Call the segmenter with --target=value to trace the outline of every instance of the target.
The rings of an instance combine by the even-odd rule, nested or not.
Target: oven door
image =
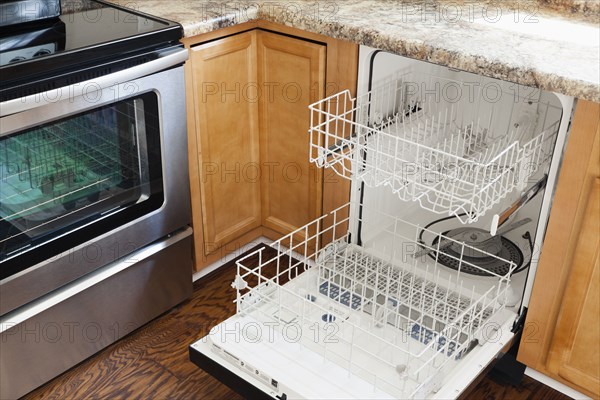
[[[185,110],[184,97],[183,67],[179,66],[123,82],[123,78],[135,73],[135,67],[113,76],[112,85],[105,85],[110,79],[83,82],[61,90],[28,97],[19,106],[21,111],[2,117],[0,127],[0,249],[1,315],[173,232],[189,223],[189,191],[187,179],[187,151],[185,118],[180,118],[181,110]],[[177,49],[177,60],[180,65],[187,55],[187,50]],[[149,71],[146,64],[138,73],[144,75]],[[155,67],[164,69],[164,61]]]

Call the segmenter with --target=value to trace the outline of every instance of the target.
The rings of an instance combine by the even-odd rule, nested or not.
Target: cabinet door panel
[[[256,72],[256,32],[247,32],[191,48],[191,54],[194,82],[194,95],[197,133],[200,145],[199,164],[204,241],[204,253],[208,255],[230,241],[261,225],[260,200],[260,179],[256,172],[259,166],[258,129],[258,104],[256,100]]]
[[[308,131],[310,118],[308,105],[323,97],[325,84],[325,64],[326,46],[311,42],[266,32],[258,32],[259,87],[263,90],[260,97],[260,144],[262,175],[262,222],[264,226],[282,234],[287,234],[318,217],[322,210],[322,171],[309,163],[309,136]]]
[[[574,383],[592,390],[596,395],[600,395],[600,323],[599,319],[600,311],[600,278],[599,271],[600,260],[599,256],[600,246],[600,178],[596,178],[591,189],[585,212],[585,217],[579,235],[572,264],[572,272],[568,281],[563,302],[550,352],[548,365],[550,370],[554,370],[560,376]]]
[[[599,190],[600,164],[600,104],[578,100],[570,134],[559,178],[545,239],[537,269],[523,335],[517,359],[532,368],[589,395],[599,396],[600,356],[598,330],[600,322],[598,262],[600,243],[599,220],[600,194]]]

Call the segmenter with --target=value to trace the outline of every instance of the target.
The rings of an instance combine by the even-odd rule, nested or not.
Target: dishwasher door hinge
[[[514,322],[512,327],[511,332],[517,334],[522,331],[525,323],[527,312],[527,308],[523,306],[519,314]]]

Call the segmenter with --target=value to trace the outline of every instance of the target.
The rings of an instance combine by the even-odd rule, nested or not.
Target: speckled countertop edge
[[[533,36],[521,36],[503,32],[492,25],[465,24],[460,21],[454,24],[444,23],[428,26],[426,21],[406,20],[406,24],[396,23],[398,19],[399,4],[403,7],[426,2],[434,7],[448,7],[446,0],[375,0],[352,0],[342,3],[301,0],[291,3],[279,3],[266,1],[252,2],[246,0],[234,1],[174,0],[146,0],[135,3],[127,0],[115,0],[111,2],[178,22],[183,26],[185,37],[191,37],[256,19],[260,19],[376,48],[409,57],[495,78],[593,101],[600,102],[600,49],[595,45],[586,47],[578,43],[567,44]],[[551,22],[558,21],[571,22],[572,18],[547,6],[535,12]],[[598,13],[573,17],[581,20],[580,24],[589,27],[599,20]],[[489,4],[489,0],[458,0],[461,6],[479,7]],[[496,54],[485,47],[478,48],[476,44],[488,41],[501,43]],[[508,0],[502,6],[510,7],[516,1]],[[557,7],[562,0],[541,0],[554,2]],[[321,15],[315,17],[314,10],[321,10]],[[582,4],[591,0],[574,0]],[[336,7],[335,13],[326,7]],[[457,36],[465,36],[464,42]],[[528,57],[535,51],[536,57]],[[600,29],[596,28],[598,37]]]
[[[568,70],[563,73],[557,73],[547,72],[532,64],[527,65],[504,58],[491,59],[478,52],[459,47],[453,49],[446,47],[443,42],[440,46],[434,40],[428,41],[406,37],[380,29],[377,23],[363,26],[353,26],[344,22],[316,20],[311,18],[297,19],[290,19],[281,14],[265,13],[259,13],[258,18],[307,31],[353,42],[387,51],[404,56],[462,70],[519,84],[529,86],[597,102],[600,102],[600,58],[596,58],[595,69],[595,81],[582,80],[568,75]],[[553,52],[558,49],[550,47],[547,52]],[[490,33],[483,31],[483,35]]]
[[[591,15],[597,15],[600,11],[600,0],[537,0],[540,5],[555,9],[561,11],[569,13],[579,13]]]

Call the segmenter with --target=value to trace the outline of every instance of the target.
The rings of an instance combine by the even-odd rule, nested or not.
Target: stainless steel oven
[[[5,314],[59,287],[189,224],[189,196],[186,171],[185,120],[180,113],[185,107],[182,66],[152,74],[174,61],[180,63],[186,57],[186,50],[176,49],[173,53],[153,63],[124,71],[120,74],[142,75],[137,79],[121,79],[117,74],[105,77],[106,82],[125,82],[104,87],[99,79],[93,80],[94,91],[86,90],[86,83],[62,90],[67,97],[57,102],[46,101],[52,94],[33,95],[13,102],[18,112],[2,117],[0,131],[1,184],[0,189],[0,275],[2,279],[2,299],[0,310]],[[11,102],[6,102],[1,109],[11,111]]]
[[[0,111],[0,398],[14,398],[23,395],[184,300],[191,294],[192,261],[183,64],[189,55],[177,42],[147,41],[139,53],[111,55],[111,48],[104,48],[104,60],[88,66],[68,62],[70,38],[66,37],[67,48],[39,59],[47,62],[53,56],[52,66],[65,62],[57,71],[36,77],[40,84],[31,86],[31,76],[7,75],[18,84],[2,88]],[[61,32],[72,30],[74,17],[60,20]],[[23,65],[23,71],[36,71],[36,65]],[[1,49],[13,57],[18,49]],[[137,16],[138,22],[149,20],[144,16]],[[15,71],[15,66],[10,65],[5,71]]]

